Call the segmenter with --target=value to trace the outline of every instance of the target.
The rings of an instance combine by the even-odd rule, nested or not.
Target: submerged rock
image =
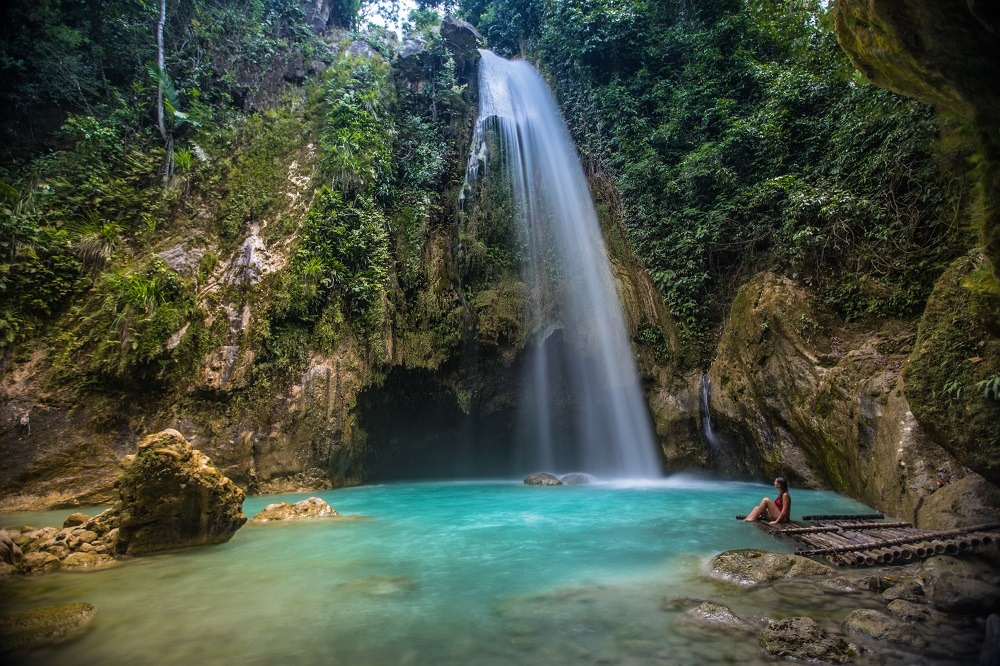
[[[783,554],[751,549],[743,549],[723,552],[712,559],[710,565],[710,575],[715,578],[731,581],[744,586],[751,586],[790,577],[832,574],[834,570],[830,567],[801,556]]]
[[[559,478],[563,485],[577,485],[595,483],[598,479],[590,474],[579,472],[575,473],[569,473]]]
[[[72,639],[86,631],[96,614],[96,608],[87,602],[66,605],[47,607],[0,617],[0,653],[19,652]]]
[[[546,473],[533,473],[525,477],[524,482],[525,485],[541,486],[558,486],[564,484],[556,476]]]
[[[336,517],[341,515],[321,498],[311,497],[294,504],[283,502],[270,504],[252,518],[252,522],[288,521],[309,518]]]
[[[931,608],[925,605],[911,602],[903,599],[895,599],[888,604],[887,609],[894,614],[907,620],[926,621],[936,614]]]
[[[241,509],[245,495],[233,482],[216,469],[207,456],[192,447],[178,431],[170,429],[147,437],[139,444],[137,453],[122,462],[122,475],[117,483],[121,501],[120,508],[121,515],[116,550],[118,554],[137,555],[178,548],[224,543],[247,521]]]
[[[758,633],[758,640],[762,649],[770,655],[805,660],[815,660],[836,663],[846,663],[854,660],[859,654],[858,647],[820,627],[813,619],[804,617],[795,617],[776,621],[772,620]]]
[[[893,586],[887,589],[881,594],[884,601],[889,602],[899,599],[911,602],[917,602],[924,599],[924,591],[920,583],[915,580],[909,580]]]
[[[754,623],[738,615],[725,605],[710,601],[705,601],[685,613],[686,618],[708,628],[749,633],[757,632],[758,627]]]
[[[857,632],[872,638],[915,647],[926,647],[927,641],[909,624],[877,610],[869,609],[858,609],[849,614],[843,624],[845,630]]]

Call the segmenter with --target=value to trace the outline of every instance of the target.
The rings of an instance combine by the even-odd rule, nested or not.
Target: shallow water
[[[717,600],[748,616],[785,617],[801,613],[836,622],[863,602],[807,585],[784,584],[749,592],[703,578],[705,560],[721,550],[749,547],[790,550],[754,527],[734,520],[772,489],[756,484],[673,478],[665,481],[548,488],[528,487],[518,482],[455,482],[377,485],[316,493],[343,514],[359,514],[362,518],[244,526],[228,544],[130,560],[104,570],[49,574],[3,582],[3,612],[63,603],[90,602],[99,609],[94,629],[75,642],[25,655],[20,664],[120,663],[169,664],[430,664],[609,663],[613,664],[764,663],[755,636],[718,635],[689,624],[672,597],[687,596]],[[796,490],[793,514],[870,512],[870,508],[831,492]],[[249,498],[243,508],[250,517],[272,501],[297,501],[308,494]],[[974,636],[949,648],[952,653],[973,650]],[[2,523],[42,523],[23,514]],[[913,663],[913,656],[902,656],[898,663]]]

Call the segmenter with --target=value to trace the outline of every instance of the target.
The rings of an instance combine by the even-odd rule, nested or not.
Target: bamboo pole
[[[883,519],[884,515],[880,513],[875,514],[836,514],[803,516],[802,520],[816,521],[819,520],[870,520]]]
[[[801,555],[822,555],[831,552],[847,552],[851,550],[859,550],[912,543],[917,543],[954,536],[962,535],[972,532],[979,532],[1000,529],[1000,523],[993,523],[939,532],[926,532],[907,537],[885,540],[877,542],[860,543],[855,546],[839,546],[827,548],[797,551]]]

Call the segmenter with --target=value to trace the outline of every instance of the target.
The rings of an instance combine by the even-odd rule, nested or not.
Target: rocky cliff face
[[[857,68],[874,83],[917,99],[952,110],[970,119],[979,130],[984,152],[984,164],[980,166],[984,204],[982,230],[984,245],[995,275],[1000,275],[1000,153],[1000,91],[994,82],[1000,79],[1000,15],[994,3],[981,0],[915,0],[907,3],[890,0],[836,0],[835,17],[838,40]]]
[[[916,338],[915,325],[887,320],[871,326],[845,323],[821,304],[810,292],[781,276],[767,273],[757,276],[740,289],[709,374],[713,385],[712,409],[725,446],[736,455],[750,456],[768,476],[786,475],[793,484],[833,488],[857,498],[891,515],[900,516],[926,527],[941,527],[995,519],[1000,513],[1000,494],[987,480],[963,464],[969,457],[958,458],[944,449],[910,409],[904,371]]]

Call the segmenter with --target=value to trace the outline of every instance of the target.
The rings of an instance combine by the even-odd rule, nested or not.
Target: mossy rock
[[[876,639],[921,648],[926,646],[927,642],[909,623],[898,619],[874,609],[859,609],[850,613],[843,623],[845,629]]]
[[[753,549],[740,549],[721,553],[713,558],[710,564],[710,576],[745,586],[753,586],[776,580],[801,576],[830,575],[834,570],[828,566],[801,556],[770,552]]]
[[[14,653],[63,642],[79,636],[87,630],[96,614],[96,608],[90,603],[77,603],[73,604],[47,607],[0,617],[0,653]]]
[[[758,635],[759,645],[768,655],[811,661],[842,663],[853,661],[859,653],[858,648],[844,639],[825,630],[809,617],[794,617],[777,621],[771,621]]]
[[[526,476],[524,480],[524,485],[539,486],[558,486],[565,485],[556,476],[546,473],[533,473]]]
[[[928,303],[920,324],[916,344],[903,372],[907,400],[918,423],[934,435],[937,442],[960,462],[995,484],[1000,484],[1000,400],[994,392],[986,396],[986,385],[1000,375],[1000,288],[989,273],[981,256],[973,255],[955,261],[938,281]]]

